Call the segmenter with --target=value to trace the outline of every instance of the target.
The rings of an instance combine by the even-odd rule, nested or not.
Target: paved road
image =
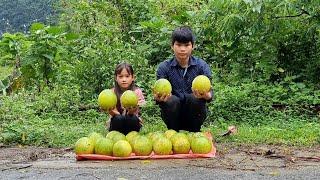
[[[74,153],[70,150],[32,148],[0,148],[0,180],[5,179],[80,179],[114,179],[118,180],[145,179],[182,179],[180,180],[190,179],[194,180],[201,179],[274,179],[302,179],[307,180],[320,179],[320,148],[302,150],[298,149],[291,149],[279,147],[263,147],[259,148],[245,147],[220,147],[217,157],[204,159],[181,159],[159,160],[101,161],[76,161]]]
[[[238,157],[239,161],[232,159],[210,158],[212,159],[186,159],[164,160],[142,160],[120,161],[77,161],[72,158],[48,159],[25,162],[14,163],[4,162],[0,165],[0,179],[77,179],[116,179],[120,180],[143,179],[182,179],[180,180],[190,179],[253,179],[320,179],[320,163],[314,162],[307,162],[290,164],[286,164],[281,160],[270,160],[270,163],[265,159],[260,159],[254,156],[254,160]]]

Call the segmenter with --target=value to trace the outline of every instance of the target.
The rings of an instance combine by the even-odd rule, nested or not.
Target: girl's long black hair
[[[122,115],[122,111],[123,111],[121,107],[120,98],[124,91],[123,91],[119,85],[116,80],[116,76],[121,73],[124,68],[128,73],[130,75],[134,76],[134,72],[131,64],[124,62],[119,64],[118,64],[115,69],[114,78],[114,91],[117,97],[117,109]],[[133,91],[138,87],[135,84],[135,82],[134,80],[130,86],[129,86],[128,90],[133,90]]]

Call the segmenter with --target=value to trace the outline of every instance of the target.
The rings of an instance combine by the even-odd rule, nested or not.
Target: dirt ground
[[[320,147],[306,148],[261,145],[256,147],[252,146],[236,146],[229,144],[220,144],[216,145],[217,149],[216,157],[205,161],[196,161],[198,160],[189,161],[189,166],[196,166],[208,168],[218,168],[228,170],[239,170],[252,171],[269,168],[298,168],[301,166],[320,166]],[[47,162],[56,160],[63,161],[63,160],[70,161],[75,161],[75,155],[71,148],[63,148],[59,149],[53,148],[27,147],[0,147],[0,165],[17,164],[35,162],[39,161],[43,162],[47,161]]]
[[[0,147],[0,179],[55,179],[119,179],[124,180],[133,179],[172,179],[176,180],[197,179],[220,179],[224,180],[235,179],[303,179],[318,180],[320,175],[320,148],[300,148],[262,145],[257,147],[249,146],[236,146],[229,144],[217,144],[217,150],[216,157],[212,158],[180,159],[146,160],[94,161],[77,161],[71,148],[58,149],[50,148],[28,147]]]

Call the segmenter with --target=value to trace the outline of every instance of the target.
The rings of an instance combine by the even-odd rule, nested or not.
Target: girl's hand
[[[135,115],[133,114],[137,113],[138,109],[138,107],[132,107],[134,108],[130,108],[126,109],[128,115]]]
[[[204,93],[200,93],[199,91],[195,90],[193,90],[193,94],[196,98],[201,99],[201,98],[207,100],[209,100],[212,96],[211,91]]]
[[[111,115],[110,116],[114,117],[115,115],[119,115],[120,114],[116,108],[112,109],[111,109],[107,112]]]
[[[170,94],[166,94],[160,95],[159,93],[155,93],[153,94],[156,101],[160,102],[164,102],[168,101],[168,100],[171,96],[171,92]]]

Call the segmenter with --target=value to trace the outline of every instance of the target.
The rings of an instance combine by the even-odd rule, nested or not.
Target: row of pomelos
[[[174,130],[168,130],[164,132],[152,132],[147,134],[143,134],[133,131],[125,135],[117,131],[109,131],[105,137],[99,133],[94,132],[85,137],[80,138],[75,145],[75,154],[96,154],[112,156],[119,157],[127,157],[132,155],[132,153],[137,156],[147,156],[151,154],[161,155],[182,154],[187,154],[191,153],[198,154],[206,154],[211,152],[213,147],[211,139],[203,132],[177,132]]]

